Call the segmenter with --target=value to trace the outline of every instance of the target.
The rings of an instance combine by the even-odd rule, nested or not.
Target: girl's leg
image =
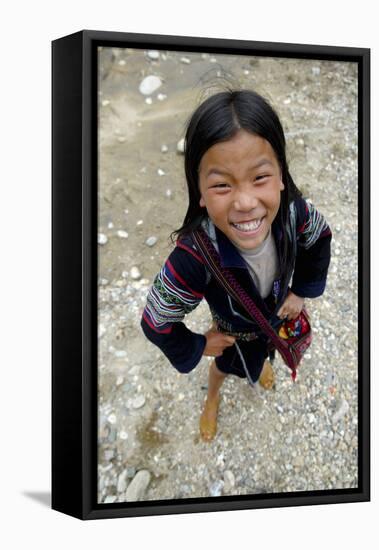
[[[217,430],[217,419],[220,396],[219,391],[227,375],[219,370],[216,365],[215,361],[212,362],[209,368],[208,385],[208,393],[200,419],[200,433],[203,440],[208,441],[212,440],[216,434]]]

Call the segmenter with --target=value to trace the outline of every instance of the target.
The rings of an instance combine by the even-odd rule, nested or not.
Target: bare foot
[[[271,364],[268,360],[265,360],[259,379],[259,383],[264,389],[268,390],[272,389],[275,380],[274,375],[274,373]]]
[[[202,413],[200,417],[200,434],[203,441],[211,441],[215,436],[217,432],[217,420],[220,397],[219,396],[212,400],[206,399]]]

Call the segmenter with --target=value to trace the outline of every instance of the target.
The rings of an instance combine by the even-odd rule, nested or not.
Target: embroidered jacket
[[[259,337],[265,339],[256,323],[247,317],[246,313],[217,283],[206,268],[190,236],[185,236],[177,241],[176,246],[157,275],[147,297],[147,302],[142,316],[141,325],[146,337],[161,349],[174,367],[180,372],[187,373],[196,367],[202,357],[206,342],[205,336],[189,330],[183,322],[185,315],[194,310],[204,297],[207,301],[213,317],[226,332],[254,333]],[[324,292],[330,260],[330,251],[331,231],[324,218],[309,201],[299,198],[291,203],[289,224],[287,228],[293,259],[291,272],[274,281],[271,294],[265,299],[261,298],[248,271],[247,265],[236,248],[226,236],[216,228],[216,238],[222,265],[230,269],[241,285],[250,292],[252,297],[274,328],[282,322],[276,314],[286,297],[289,288],[298,296],[308,298],[318,297]],[[280,263],[282,255],[282,235],[279,225],[276,220],[271,224]]]

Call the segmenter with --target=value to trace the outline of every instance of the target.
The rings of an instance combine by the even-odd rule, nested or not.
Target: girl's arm
[[[176,246],[156,277],[147,297],[147,301],[141,321],[141,326],[146,337],[161,349],[171,363],[179,372],[188,373],[197,365],[203,354],[206,344],[206,336],[190,331],[183,322],[185,315],[194,310],[203,298],[206,284],[206,271],[201,259],[191,247],[187,249]]]
[[[291,290],[296,296],[313,298],[321,295],[324,291],[326,285],[327,275],[330,259],[330,246],[332,235],[330,228],[325,219],[310,202],[308,202],[301,198],[295,201],[297,213],[297,252]]]

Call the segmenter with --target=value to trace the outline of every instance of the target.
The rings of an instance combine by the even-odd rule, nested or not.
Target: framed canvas
[[[365,501],[370,499],[370,324],[369,233],[370,119],[370,49],[136,34],[85,30],[52,42],[53,317],[52,322],[52,508],[82,519],[202,512]],[[283,191],[268,198],[268,185],[288,185],[282,173],[288,169],[301,195],[305,218],[293,241],[312,255],[315,292],[296,295],[297,275],[292,273],[292,295],[305,302],[311,320],[313,339],[300,364],[295,382],[281,355],[276,352],[269,390],[248,371],[227,371],[238,360],[237,351],[225,368],[218,409],[205,409],[211,401],[211,371],[215,357],[225,357],[226,340],[221,351],[210,351],[210,334],[230,338],[229,348],[241,339],[212,308],[212,295],[206,291],[213,277],[203,265],[204,288],[191,288],[194,265],[200,274],[199,250],[186,244],[179,255],[175,231],[182,227],[190,198],[186,187],[193,168],[202,210],[230,243],[253,242],[257,224],[268,225],[260,246],[272,239],[276,212],[282,212]],[[253,91],[276,111],[284,131],[287,168],[279,158],[275,143],[249,126],[236,110],[239,128],[232,137],[210,138],[195,162],[194,147],[212,133],[219,106],[189,145],[189,124],[201,107],[218,95],[243,91]],[[253,142],[264,148],[276,172],[247,178],[242,170],[250,156],[243,156]],[[242,246],[237,258],[256,287],[267,279],[248,269]],[[329,234],[330,258],[319,269],[321,237]],[[226,294],[220,304],[241,317]],[[204,422],[212,426],[212,437],[204,437]],[[320,282],[322,268],[328,274],[325,289]],[[260,208],[260,218],[248,213]],[[217,177],[207,184],[210,172]]]

